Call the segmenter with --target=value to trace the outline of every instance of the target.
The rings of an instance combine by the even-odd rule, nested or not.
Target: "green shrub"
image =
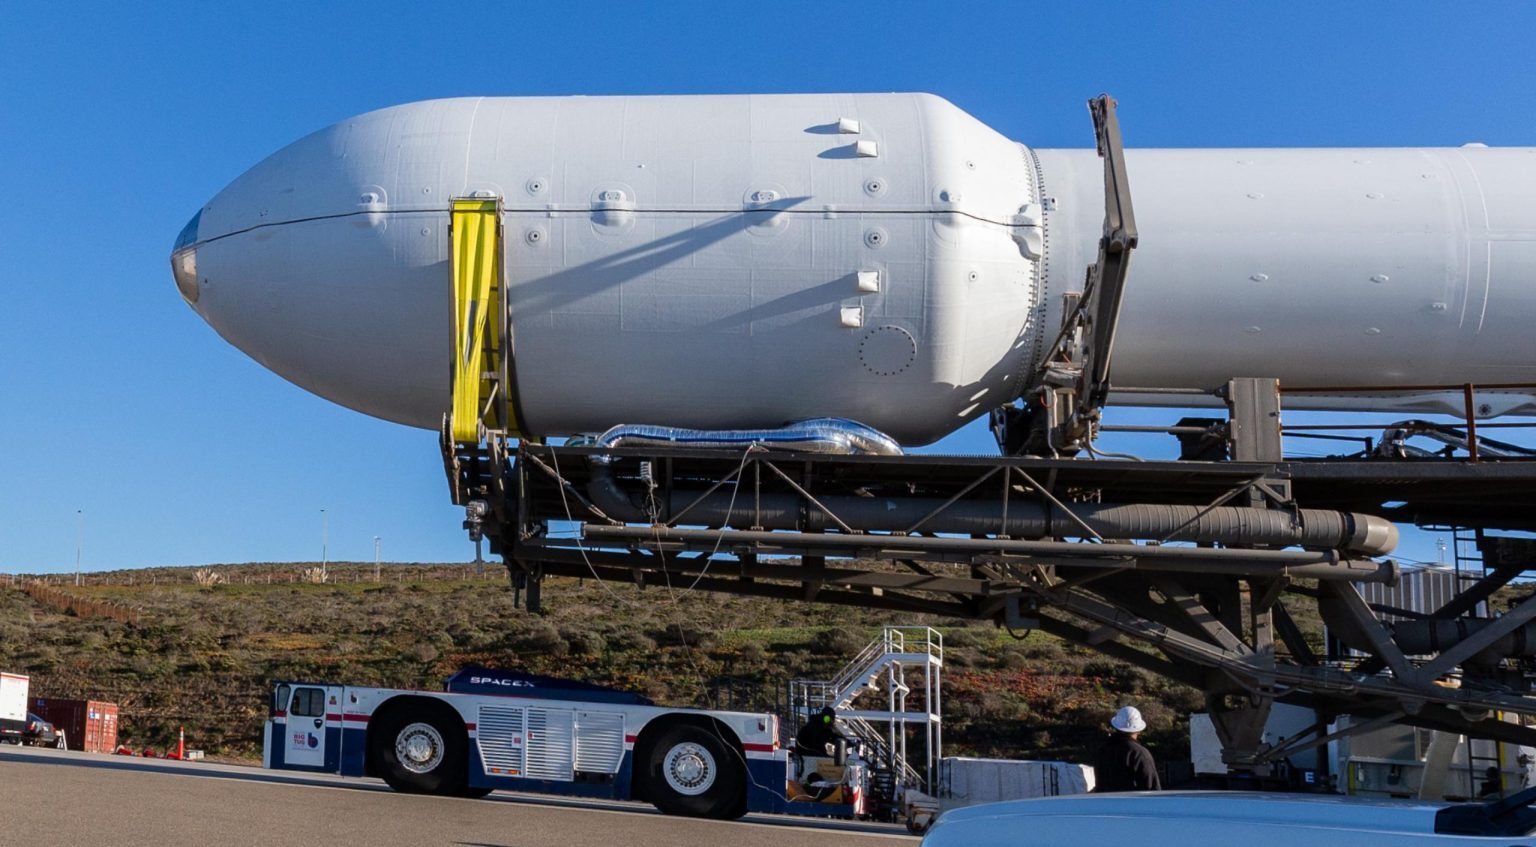
[[[603,635],[596,631],[575,629],[563,630],[562,635],[568,645],[569,653],[575,655],[593,656],[602,654],[607,649],[607,643]]]
[[[554,625],[546,622],[538,624],[514,640],[513,644],[514,650],[520,654],[530,654],[538,656],[562,657],[568,654],[570,649],[569,644]]]
[[[846,627],[833,627],[818,631],[812,638],[812,648],[815,653],[826,656],[852,657],[865,647],[871,639],[865,633]]]

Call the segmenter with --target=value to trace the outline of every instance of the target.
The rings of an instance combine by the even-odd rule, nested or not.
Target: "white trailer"
[[[27,709],[29,690],[29,676],[0,672],[0,740],[21,745],[27,725]]]
[[[862,818],[873,807],[868,766],[856,753],[837,765],[839,789],[820,802],[790,791],[791,754],[780,745],[778,717],[767,714],[662,707],[632,694],[535,675],[476,668],[451,677],[446,692],[361,687],[311,682],[277,682],[264,732],[264,767],[381,778],[399,792],[479,797],[498,789],[648,801],[667,814],[729,819],[754,811]]]

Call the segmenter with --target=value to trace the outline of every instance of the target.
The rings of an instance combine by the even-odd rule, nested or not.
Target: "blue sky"
[[[321,509],[328,510],[331,559],[371,559],[376,535],[389,561],[463,560],[472,553],[447,494],[434,434],[371,420],[298,390],[228,346],[179,300],[168,271],[168,249],[185,220],[222,186],[270,153],[313,130],[361,112],[402,102],[443,96],[925,90],[944,96],[1008,136],[1038,146],[1091,146],[1084,100],[1104,90],[1119,97],[1125,137],[1130,146],[1300,146],[1529,145],[1536,141],[1536,59],[1527,42],[1536,25],[1536,5],[1508,3],[848,3],[423,3],[123,4],[7,3],[0,24],[0,381],[0,571],[60,571],[74,568],[77,511],[84,511],[84,568],[315,558],[320,555]],[[961,452],[990,452],[990,436],[975,426],[940,445]],[[1113,414],[1114,421],[1168,420],[1164,413]],[[1407,552],[1433,559],[1432,539],[1420,539]]]

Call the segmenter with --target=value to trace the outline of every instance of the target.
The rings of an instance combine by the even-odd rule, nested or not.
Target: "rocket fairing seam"
[[[177,248],[177,252],[266,228],[368,215],[415,215],[447,213],[447,208],[423,207],[360,210],[275,221],[267,221],[195,241]],[[815,209],[733,208],[722,207],[689,209],[638,207],[624,210],[639,214],[688,215],[706,214],[711,215],[756,214],[822,216],[825,210]],[[880,216],[957,215],[985,224],[1002,227],[1009,230],[1032,228],[1027,225],[987,218],[964,210],[948,209],[864,209],[850,207],[838,209],[841,212],[866,216]],[[503,216],[514,214],[586,214],[595,210],[589,205],[570,204],[570,208],[503,206]]]

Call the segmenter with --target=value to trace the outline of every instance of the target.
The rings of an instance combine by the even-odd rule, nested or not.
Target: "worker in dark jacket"
[[[808,720],[797,733],[795,743],[797,753],[802,756],[812,756],[823,757],[828,756],[827,745],[835,745],[840,736],[835,727],[836,713],[832,707],[823,707],[820,713]]]
[[[1138,736],[1147,726],[1139,710],[1131,705],[1121,709],[1110,722],[1115,733],[1098,751],[1095,762],[1095,793],[1131,791],[1160,790],[1161,786],[1153,758],[1149,750],[1137,741]]]

